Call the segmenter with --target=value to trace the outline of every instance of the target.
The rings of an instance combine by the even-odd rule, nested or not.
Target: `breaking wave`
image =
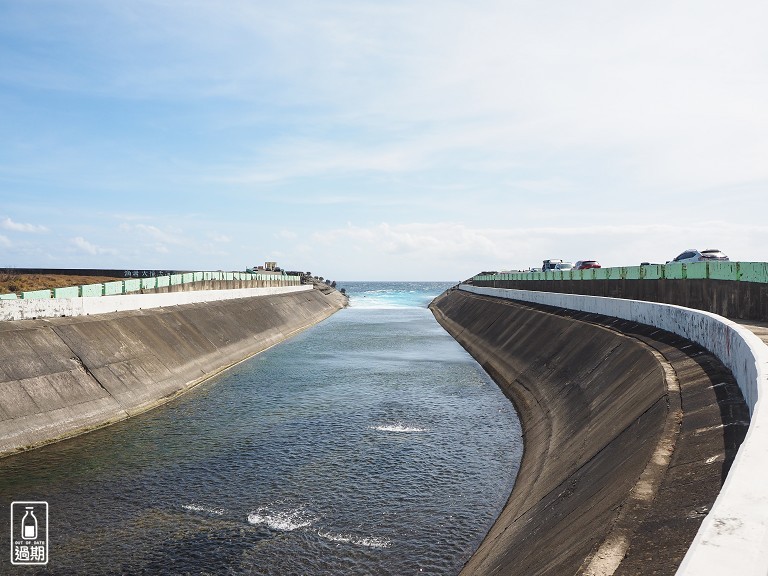
[[[383,432],[404,433],[421,433],[426,432],[429,430],[421,427],[411,426],[406,425],[399,423],[395,424],[370,426],[369,429]]]
[[[384,549],[391,547],[391,542],[388,538],[382,537],[364,536],[348,534],[335,534],[330,532],[318,531],[318,536],[331,541],[341,543],[350,544],[363,547]]]
[[[224,515],[224,510],[220,508],[212,508],[192,503],[182,505],[183,509],[196,512],[201,512],[216,515]]]
[[[260,507],[255,511],[250,513],[247,518],[248,523],[252,525],[265,525],[273,530],[287,532],[310,526],[317,520],[316,516],[303,508],[299,508],[290,510],[278,510],[268,507]]]

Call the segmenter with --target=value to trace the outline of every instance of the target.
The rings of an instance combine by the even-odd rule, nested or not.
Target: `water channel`
[[[113,426],[43,448],[0,460],[0,496],[7,511],[14,500],[45,500],[49,506],[49,564],[38,568],[11,566],[9,554],[0,552],[0,574],[190,574],[355,575],[457,574],[488,530],[510,493],[522,452],[519,423],[512,405],[468,354],[437,324],[426,306],[448,283],[340,283],[350,296],[351,306],[313,328],[237,366],[162,407]]]

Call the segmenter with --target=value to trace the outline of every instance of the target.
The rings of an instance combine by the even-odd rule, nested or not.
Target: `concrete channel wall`
[[[207,302],[278,294],[293,292],[312,291],[312,285],[292,285],[281,287],[235,288],[214,290],[201,288],[196,290],[126,294],[89,297],[64,297],[56,298],[7,300],[0,302],[0,321],[79,316],[112,312],[147,309],[200,302]]]
[[[686,576],[713,576],[723,574],[738,574],[744,576],[765,576],[768,572],[768,484],[765,480],[768,474],[768,403],[761,401],[768,387],[768,347],[750,331],[729,320],[711,313],[672,305],[632,300],[461,285],[461,290],[472,293],[605,315],[653,326],[674,333],[699,344],[719,358],[733,373],[751,412],[749,429],[717,499],[704,520],[677,573]]]
[[[324,319],[346,305],[346,297],[334,290],[322,290],[302,286],[268,289],[186,292],[80,299],[89,302],[103,301],[111,307],[119,302],[129,310],[85,315],[0,322],[0,456],[52,442],[121,420],[166,402],[204,380]]]
[[[535,272],[517,272],[476,275],[471,283],[478,286],[641,300],[671,304],[708,311],[730,318],[768,321],[768,262],[699,262],[689,264],[675,263],[628,267],[618,267],[582,270]]]
[[[666,419],[668,401],[664,373],[653,354],[634,340],[604,329],[488,299],[473,298],[460,291],[452,291],[438,298],[430,306],[438,321],[464,346],[513,401],[521,417],[524,437],[524,455],[511,497],[485,539],[464,568],[462,576],[556,576],[576,574],[593,549],[608,538],[617,510],[621,508],[653,455]]]

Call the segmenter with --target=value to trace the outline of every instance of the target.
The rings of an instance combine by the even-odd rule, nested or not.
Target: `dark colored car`
[[[592,260],[583,260],[581,261],[577,261],[573,268],[576,270],[582,270],[596,268],[602,268],[598,261]]]

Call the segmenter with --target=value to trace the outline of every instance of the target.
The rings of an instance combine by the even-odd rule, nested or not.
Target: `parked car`
[[[582,261],[577,261],[573,268],[576,270],[582,270],[596,268],[602,268],[598,261],[592,260],[580,260]]]
[[[707,261],[729,261],[729,258],[724,253],[717,249],[708,249],[700,251],[693,249],[688,249],[675,258],[670,262],[689,263]]]
[[[541,269],[542,272],[550,271],[551,270],[555,270],[557,264],[562,264],[564,260],[560,259],[549,259],[547,260],[543,260],[543,265]]]
[[[573,264],[570,262],[561,262],[556,264],[555,265],[554,270],[569,270],[573,269]]]

